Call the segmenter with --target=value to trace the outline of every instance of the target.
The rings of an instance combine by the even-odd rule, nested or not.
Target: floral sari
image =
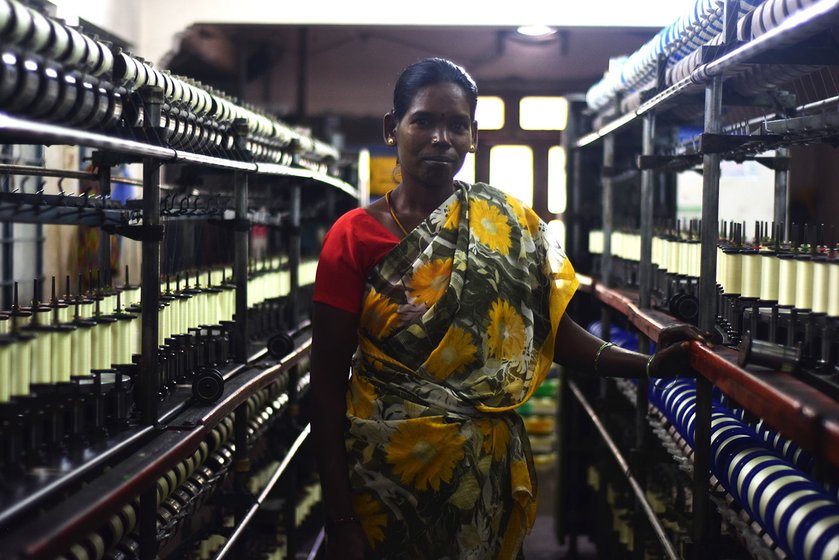
[[[536,482],[528,440],[516,408],[526,401],[545,377],[552,362],[555,336],[560,319],[578,284],[571,265],[536,214],[516,200],[487,185],[456,183],[457,191],[404,239],[375,267],[366,284],[359,328],[359,344],[347,397],[349,432],[346,440],[354,507],[377,558],[452,559],[515,558],[536,514]]]

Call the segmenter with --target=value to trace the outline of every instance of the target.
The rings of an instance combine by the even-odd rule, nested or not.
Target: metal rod
[[[158,358],[160,251],[160,241],[148,234],[141,244],[142,261],[141,266],[141,363],[139,408],[142,422],[147,425],[158,424],[159,369]],[[160,161],[151,155],[143,158],[143,225],[147,232],[151,232],[160,225]],[[139,528],[140,560],[152,560],[157,557],[159,545],[157,541],[157,494],[154,488],[140,495]],[[146,127],[151,127],[153,123],[159,123],[163,92],[161,88],[143,88],[142,93]]]
[[[146,239],[142,241],[141,298],[141,317],[142,323],[140,398],[141,419],[144,424],[155,424],[158,420],[158,396],[159,390],[158,367],[158,353],[160,254],[160,241],[148,234]],[[146,156],[143,160],[143,225],[147,232],[151,232],[160,226],[160,202],[159,198],[160,162],[155,158]],[[145,118],[145,123],[159,123],[160,110],[163,97],[162,88],[148,88],[143,90]]]
[[[119,176],[121,177],[114,178],[112,182],[129,185],[142,187],[143,185],[142,179],[138,179],[127,177]],[[165,187],[161,184],[161,188],[165,188],[171,190],[175,188],[169,186]]]
[[[146,240],[142,242],[141,298],[142,342],[141,353],[142,357],[141,392],[140,406],[142,421],[145,425],[157,423],[158,385],[158,348],[157,341],[159,310],[160,244],[155,240]],[[146,158],[143,163],[143,172],[145,180],[143,203],[143,226],[148,227],[159,226],[159,198],[156,183],[159,177],[159,162],[152,158]]]
[[[52,177],[87,180],[97,180],[99,176],[97,173],[72,170],[46,168],[38,166],[9,164],[0,164],[0,174],[29,176]]]
[[[142,359],[141,394],[140,405],[143,424],[153,424],[157,422],[158,383],[158,348],[157,344],[159,295],[160,249],[159,240],[143,240],[142,245],[141,298],[142,314]],[[143,163],[143,171],[145,182],[143,204],[143,226],[148,227],[155,227],[159,225],[159,197],[156,185],[159,175],[159,164],[154,158],[146,158]]]
[[[42,242],[46,240],[45,236],[35,236],[31,237],[19,237],[7,239],[0,239],[0,244],[12,244],[21,242],[22,243],[31,243]]]
[[[247,360],[248,326],[248,266],[249,244],[249,230],[243,226],[247,223],[248,175],[241,171],[234,171],[234,178],[235,216],[239,226],[234,233],[234,275],[236,286],[235,317],[235,328],[233,334],[235,360],[243,364]]]
[[[321,547],[325,541],[325,528],[321,528],[316,537],[313,545],[307,557],[307,560],[317,560],[319,552]]]
[[[636,501],[642,509],[662,547],[667,558],[674,560],[680,559],[673,546],[668,539],[655,513],[646,498],[644,491],[633,474],[632,470],[595,411],[576,384],[569,380],[568,386],[587,413],[626,477],[631,489],[635,495]]]
[[[267,497],[280,479],[298,450],[309,435],[312,428],[308,423],[295,440],[282,461],[257,497],[254,505],[248,510],[247,514],[243,517],[241,522],[227,540],[224,546],[213,559],[220,560],[226,557],[232,550],[234,546],[245,530],[247,526]]]
[[[317,181],[337,188],[356,198],[359,196],[358,190],[353,186],[341,180],[331,176],[306,169],[294,168],[279,164],[263,163],[256,163],[256,172],[259,174],[289,176],[293,176],[312,179]]]
[[[603,240],[603,252],[601,258],[601,282],[606,287],[611,287],[612,279],[612,260],[611,241],[613,226],[613,182],[612,175],[614,171],[615,149],[615,136],[609,136],[604,139],[603,150],[603,169],[601,177],[602,189],[602,218]]]
[[[641,199],[640,203],[641,235],[641,250],[639,268],[639,303],[641,308],[649,308],[651,304],[652,282],[652,249],[654,202],[654,191],[655,171],[651,169],[644,169],[641,174]],[[643,138],[642,150],[644,155],[653,155],[655,151],[654,145],[655,137],[655,114],[651,112],[644,116],[643,125]]]
[[[177,161],[200,164],[220,168],[258,172],[258,164],[251,162],[239,161],[215,157],[167,148],[90,132],[18,118],[0,113],[0,132],[9,132],[20,138],[35,138],[42,142],[46,141],[57,144],[82,145],[139,157],[152,157],[165,161]],[[328,178],[331,182],[340,180],[318,173],[303,169],[305,176],[321,180]],[[67,178],[94,179],[95,175],[89,177],[79,176]],[[353,188],[341,181],[344,187]],[[273,164],[262,164],[262,166],[269,166]]]
[[[789,223],[787,218],[788,206],[788,194],[789,172],[785,165],[775,170],[774,203],[774,208],[773,219],[776,224],[785,223]],[[777,148],[775,156],[776,160],[789,159],[789,148]]]
[[[43,275],[44,263],[44,241],[42,240],[44,235],[43,223],[35,223],[35,237],[40,240],[35,242],[35,267],[34,269],[36,278],[41,279]],[[44,150],[43,146],[37,146],[36,149],[38,153],[38,159],[42,159]],[[43,300],[43,295],[36,292],[32,297]],[[14,247],[7,247],[8,249],[12,249]],[[41,283],[42,289],[43,291],[43,283]]]
[[[256,163],[225,159],[206,155],[180,151],[174,151],[173,158],[176,161],[191,163],[219,168],[254,172],[257,168]]]
[[[588,251],[587,242],[587,235],[584,239],[583,219],[582,221],[580,212],[582,195],[582,170],[583,162],[581,150],[574,150],[571,152],[573,165],[570,177],[568,208],[568,213],[563,217],[571,218],[571,234],[567,244],[566,249],[570,254],[581,255]],[[584,232],[588,234],[588,228]]]
[[[13,133],[16,138],[36,138],[40,143],[80,145],[95,147],[128,155],[133,155],[143,157],[152,157],[165,160],[174,159],[176,154],[175,150],[143,143],[136,141],[126,140],[101,134],[18,118],[0,113],[0,132],[6,132]]]
[[[703,156],[702,229],[700,233],[701,245],[701,269],[699,287],[699,298],[700,304],[699,325],[701,329],[708,331],[713,329],[717,312],[716,305],[717,227],[719,216],[719,190],[721,158],[719,154],[708,154]],[[709,133],[718,133],[720,129],[722,102],[722,78],[717,78],[706,88],[705,131]]]
[[[290,285],[290,322],[289,327],[294,329],[299,319],[300,299],[299,280],[299,270],[301,258],[301,187],[297,185],[292,188],[291,195],[291,217],[292,233],[289,239],[289,259]]]
[[[77,130],[19,119],[0,113],[0,131],[4,130],[32,136],[32,131],[42,134],[46,137],[64,141],[68,144],[78,144],[97,147],[130,155],[148,156],[160,159],[193,163],[226,169],[236,169],[264,175],[279,175],[311,179],[337,188],[354,197],[358,198],[358,190],[348,183],[325,173],[274,163],[257,163],[231,160],[165,148]],[[37,166],[2,164],[0,168],[0,174],[43,176],[44,177],[65,177],[69,179],[96,179],[96,174],[82,171],[74,171],[58,169],[47,169]],[[139,186],[143,186],[140,180],[127,177],[111,177],[111,182]]]
[[[832,97],[805,104],[797,107],[793,114],[800,115],[808,112],[812,110],[820,109],[826,107],[839,104],[839,96],[834,96]]]
[[[702,229],[701,234],[701,263],[699,287],[699,327],[706,331],[712,331],[715,326],[717,294],[716,282],[717,230],[719,212],[720,154],[705,154],[703,160]],[[696,419],[694,443],[694,468],[693,479],[694,501],[693,536],[701,554],[708,551],[708,538],[711,533],[711,506],[708,492],[710,471],[711,399],[711,384],[704,378],[697,379]],[[722,126],[722,96],[723,84],[722,77],[716,76],[706,88],[705,101],[705,133],[720,133]]]
[[[3,288],[2,292],[3,298],[3,308],[7,308],[11,306],[12,300],[12,287],[14,279],[14,275],[13,246],[8,246],[2,252],[2,272]],[[13,224],[9,221],[2,222],[2,237],[4,240],[9,239],[13,239],[14,235]],[[2,193],[10,193],[12,190],[12,182],[10,176],[2,176]],[[0,152],[4,157],[13,155],[13,146],[9,145],[1,145]]]
[[[101,209],[69,206],[65,207],[41,205],[30,205],[23,203],[16,208],[0,207],[0,221],[8,223],[59,224],[99,226],[106,224],[123,225],[126,221],[127,211],[109,208]]]
[[[582,121],[581,114],[582,96],[569,96],[569,117],[565,132],[561,138],[561,143],[569,157],[566,158],[567,209],[563,215],[567,228],[565,248],[569,254],[580,255],[588,251],[583,239],[582,222],[580,217],[581,193],[582,156],[581,151],[574,148],[577,137],[581,131]]]
[[[98,254],[99,268],[103,284],[110,287],[111,281],[111,235],[102,229],[98,229],[99,239]],[[100,189],[100,194],[104,197],[110,197],[111,192],[110,169],[106,167],[101,167],[98,172],[97,177]]]
[[[728,46],[733,44],[737,39],[737,27],[739,11],[739,0],[736,5],[731,4],[731,2],[726,2],[723,6],[723,23],[722,40],[724,45]]]
[[[645,378],[638,378],[636,382],[635,419],[635,446],[632,452],[632,462],[637,481],[642,490],[646,495],[646,487],[647,475],[649,471],[648,460],[651,456],[650,452],[648,412],[649,408],[649,380]],[[636,540],[636,548],[633,552],[634,558],[645,558],[645,534]],[[644,334],[638,334],[639,351],[646,354],[651,350],[649,340]],[[634,506],[634,516],[640,520],[644,515],[643,505],[636,500]],[[640,525],[639,530],[644,529]]]
[[[796,118],[783,117],[778,121],[783,122],[802,120],[806,116],[811,116],[816,114],[819,109],[823,109],[830,106],[839,104],[839,96],[833,97],[798,106],[791,110],[790,114],[796,115]],[[756,127],[763,126],[769,129],[773,123],[778,122],[774,120],[767,121],[765,114],[748,120],[731,124],[724,127],[722,131],[738,133],[745,127]],[[826,114],[822,113],[820,116],[828,119],[833,113]],[[825,121],[824,124],[829,127],[832,123]]]

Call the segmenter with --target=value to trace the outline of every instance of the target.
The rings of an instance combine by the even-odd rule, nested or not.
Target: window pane
[[[533,155],[532,150],[529,146],[515,145],[499,145],[491,148],[490,153],[490,184],[495,187],[519,199],[527,206],[533,206]]]
[[[520,101],[520,127],[525,130],[564,130],[567,120],[568,105],[565,97],[523,97]]]
[[[463,166],[454,178],[471,184],[475,182],[475,157],[474,153],[467,153]]]
[[[557,240],[561,247],[565,248],[565,240],[566,228],[564,222],[561,220],[551,220],[547,225],[549,230],[553,235],[556,240]]]
[[[549,149],[548,156],[548,211],[553,214],[561,214],[565,212],[567,200],[566,167],[566,156],[564,148],[560,146],[554,146]]]
[[[479,130],[498,130],[503,128],[505,120],[505,106],[502,98],[493,96],[479,96],[476,109],[476,119]]]

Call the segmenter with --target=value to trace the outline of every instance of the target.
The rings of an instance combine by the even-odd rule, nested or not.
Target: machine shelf
[[[147,427],[132,439],[136,439],[134,451],[71,496],[35,519],[9,532],[0,540],[0,546],[5,554],[29,559],[54,558],[84,535],[101,527],[122,507],[150,489],[169,468],[192,455],[214,428],[258,391],[285,375],[310,353],[311,338],[303,341],[288,355],[273,365],[256,367],[238,367],[236,374],[227,379],[223,398],[216,403],[190,406],[164,424],[154,427]],[[275,478],[279,477],[300,446],[302,440],[291,448]],[[298,388],[296,383],[285,390],[294,397]]]
[[[721,345],[711,347],[695,342],[691,344],[691,364],[698,373],[751,413],[764,419],[767,424],[785,437],[798,443],[827,464],[839,468],[839,403],[791,374],[753,366],[744,369],[737,364],[737,352]],[[608,289],[585,275],[578,275],[581,279],[580,285],[595,298],[624,316],[637,329],[652,340],[656,342],[662,328],[680,323],[676,318],[655,309],[643,309],[637,305],[637,292],[629,289]]]
[[[156,159],[163,163],[173,163],[192,164],[220,170],[239,171],[257,174],[295,177],[328,185],[357,198],[357,189],[342,180],[320,172],[278,164],[262,163],[235,160],[188,152],[127,139],[123,139],[103,134],[23,119],[0,112],[0,138],[6,143],[18,143],[22,140],[46,144],[74,144],[87,146],[126,156],[138,158],[148,157]]]
[[[748,65],[783,45],[808,37],[814,29],[820,28],[824,22],[836,17],[839,7],[839,0],[823,0],[797,12],[761,36],[740,45],[726,52],[722,51],[719,57],[699,66],[688,76],[655,94],[636,109],[616,117],[596,130],[578,138],[575,145],[578,149],[584,147],[612,134],[650,112],[670,109],[677,105],[680,97],[697,92],[695,87],[704,85],[716,76],[728,77],[742,71],[745,65]]]

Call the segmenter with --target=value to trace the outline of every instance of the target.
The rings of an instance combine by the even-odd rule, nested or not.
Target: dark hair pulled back
[[[474,121],[478,94],[477,85],[470,75],[460,66],[446,59],[436,57],[423,59],[406,67],[399,76],[394,89],[393,100],[393,113],[397,120],[401,120],[419,90],[425,87],[442,83],[452,83],[461,87],[466,94],[470,105],[470,116]]]

